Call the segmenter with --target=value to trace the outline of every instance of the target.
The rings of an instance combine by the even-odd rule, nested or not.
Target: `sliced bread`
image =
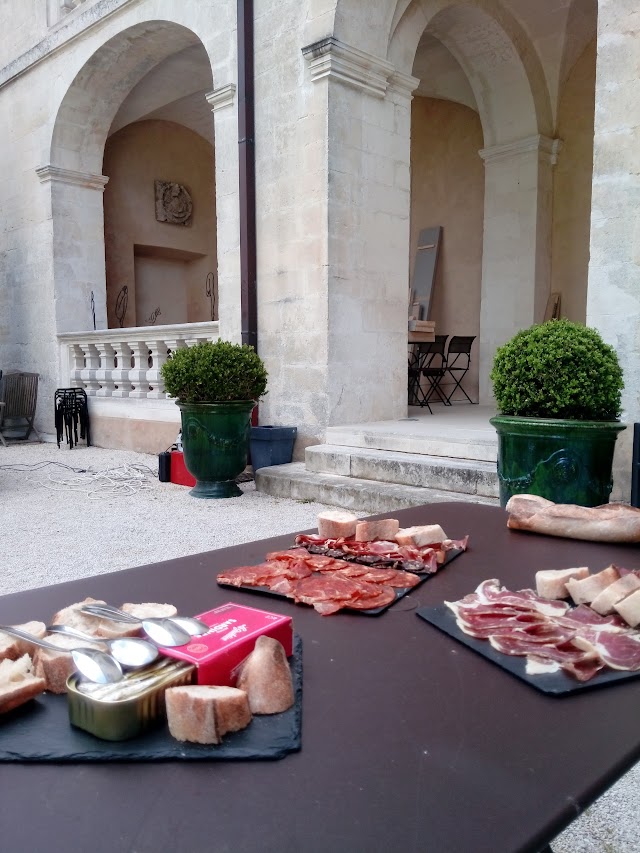
[[[43,692],[46,688],[45,679],[34,676],[32,660],[27,653],[16,660],[3,660],[0,664],[0,713],[5,713],[23,704]]]
[[[381,519],[383,520],[361,521],[356,524],[355,535],[355,540],[362,542],[377,540],[394,541],[399,529],[399,523],[397,519]]]
[[[630,594],[614,605],[614,609],[625,621],[631,627],[637,627],[640,623],[640,589]]]
[[[398,530],[395,536],[396,541],[400,546],[415,547],[419,548],[429,545],[440,544],[448,538],[440,525],[435,524],[431,525],[415,526]]]
[[[337,538],[349,538],[355,535],[358,518],[352,513],[345,510],[327,510],[318,514],[318,520],[317,524],[319,536],[332,539]]]
[[[536,573],[536,591],[539,596],[546,599],[554,600],[567,598],[569,594],[566,584],[570,579],[581,580],[588,577],[590,573],[588,567],[578,567],[569,569],[553,570],[541,570]]]
[[[170,688],[165,693],[166,712],[170,733],[176,740],[205,744],[218,744],[226,733],[238,731],[246,727],[251,721],[252,717],[246,692],[232,687],[201,685],[189,685]]]
[[[256,641],[254,649],[238,668],[237,687],[247,693],[251,712],[255,714],[273,714],[283,712],[294,704],[294,695],[291,671],[284,648],[280,642],[262,634]]]
[[[615,605],[620,602],[632,593],[640,589],[640,578],[632,572],[630,572],[612,583],[603,590],[591,603],[591,608],[601,615],[605,616],[613,613]]]
[[[30,654],[34,647],[29,643],[16,637],[6,634],[0,632],[0,660],[10,660],[14,661],[26,654]],[[46,627],[44,623],[36,621],[30,622],[13,626],[36,637],[43,638],[46,632]]]
[[[46,690],[53,693],[59,694],[67,692],[66,682],[68,678],[75,670],[75,664],[69,651],[75,648],[86,647],[87,642],[62,634],[50,634],[46,636],[47,642],[60,647],[60,652],[37,647],[33,657],[34,673],[37,677],[42,678],[46,681]]]
[[[600,572],[591,575],[581,580],[571,579],[566,583],[566,587],[571,597],[576,604],[589,604],[608,586],[619,578],[620,574],[615,566],[611,565]]]

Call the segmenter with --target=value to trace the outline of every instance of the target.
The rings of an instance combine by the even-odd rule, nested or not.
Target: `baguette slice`
[[[319,513],[317,525],[319,537],[327,538],[349,538],[355,535],[358,518],[354,514],[344,510],[329,510]]]
[[[30,655],[26,654],[16,660],[3,660],[0,664],[0,714],[8,712],[21,705],[43,692],[46,686],[45,680],[34,676],[32,661]]]
[[[568,598],[569,593],[566,584],[570,579],[581,580],[587,578],[590,574],[588,566],[558,570],[541,570],[536,573],[536,593],[542,598],[553,600]]]
[[[614,609],[627,623],[631,627],[637,627],[640,623],[640,589],[630,594],[614,605]]]
[[[14,661],[23,656],[31,653],[33,646],[18,638],[0,632],[0,661],[5,659]],[[30,622],[13,626],[38,638],[43,638],[46,633],[46,627],[44,623],[37,621]]]
[[[548,535],[592,541],[613,542],[640,542],[640,509],[619,503],[606,504],[595,507],[585,507],[569,504],[557,504],[535,495],[513,495],[507,503],[506,509],[509,514],[507,524],[509,528],[529,531]]]
[[[113,638],[128,636],[135,636],[141,633],[139,625],[134,625],[114,622],[81,612],[81,608],[87,604],[105,604],[106,602],[89,597],[83,601],[72,604],[57,612],[52,618],[50,624],[63,624],[73,628],[83,633],[98,637]]]
[[[373,541],[374,540],[394,541],[395,537],[399,530],[399,523],[397,519],[381,519],[383,520],[365,521],[361,521],[356,524],[355,535],[355,540],[361,542]]]
[[[87,646],[87,642],[62,634],[51,634],[46,636],[46,641],[60,647],[61,651],[57,652],[42,648],[36,648],[33,658],[34,673],[37,677],[45,680],[47,691],[58,694],[67,693],[66,681],[75,670],[75,665],[72,657],[68,652],[73,649]]]
[[[632,572],[630,572],[608,586],[591,602],[591,608],[601,615],[605,616],[613,613],[615,605],[632,593],[640,589],[640,578]]]
[[[428,545],[439,544],[448,538],[440,525],[429,525],[417,526],[401,529],[396,533],[395,538],[399,545],[404,546],[421,548]]]
[[[252,718],[247,695],[244,691],[231,687],[200,685],[190,685],[170,688],[165,693],[167,717],[170,733],[176,740],[207,744],[216,744],[220,742],[224,734],[241,730],[249,724]]]
[[[280,642],[263,634],[256,641],[254,649],[238,668],[237,687],[247,693],[251,712],[255,714],[273,714],[283,712],[294,704],[294,694],[291,672],[284,648]]]
[[[613,565],[610,566],[596,574],[590,575],[584,579],[580,580],[571,579],[565,584],[570,595],[576,604],[589,604],[605,589],[614,582],[618,580],[620,576],[618,569]]]

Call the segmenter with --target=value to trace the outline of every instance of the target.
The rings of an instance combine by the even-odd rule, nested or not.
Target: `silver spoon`
[[[176,616],[172,617],[151,617],[144,619],[125,612],[110,605],[90,604],[81,608],[84,612],[121,622],[133,624],[142,623],[145,631],[155,642],[155,637],[147,631],[144,625],[151,623],[161,624],[171,632],[170,625],[174,625],[189,637],[201,636],[210,630],[210,626],[204,622],[193,617]],[[182,640],[182,635],[176,630],[175,637],[181,639],[181,643],[174,642],[170,645],[179,645],[189,640]],[[169,645],[171,644],[161,641],[160,645]]]
[[[122,668],[115,658],[105,652],[92,648],[86,648],[66,649],[10,626],[0,626],[0,631],[19,638],[31,644],[60,653],[71,654],[76,668],[84,677],[93,682],[101,684],[113,683],[122,680],[123,676]]]
[[[103,645],[107,647],[113,657],[117,660],[120,665],[129,669],[135,669],[147,666],[159,657],[158,648],[152,643],[140,637],[108,638],[100,638],[85,634],[69,626],[61,624],[55,624],[46,627],[48,633],[58,633],[76,638],[92,644]]]
[[[144,631],[153,642],[164,647],[172,647],[184,645],[190,642],[192,635],[170,618],[166,617],[161,617],[146,619],[139,619],[116,609],[106,608],[99,605],[86,605],[80,610],[91,615],[128,624],[141,624]]]

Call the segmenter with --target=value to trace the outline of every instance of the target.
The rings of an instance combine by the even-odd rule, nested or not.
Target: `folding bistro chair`
[[[436,397],[438,401],[446,404],[446,400],[439,388],[439,383],[444,374],[446,363],[445,351],[448,335],[436,335],[433,342],[415,344],[409,367],[409,404],[428,408],[431,413],[430,403]],[[424,377],[426,381],[425,386],[421,383]]]
[[[25,440],[29,438],[32,431],[41,439],[34,425],[37,397],[39,374],[24,372],[5,372],[0,382],[0,399],[4,404],[0,409],[0,431],[5,432],[7,437]],[[3,437],[2,443],[6,445]]]
[[[473,402],[461,384],[464,377],[470,368],[471,356],[471,348],[476,336],[452,336],[447,351],[445,372],[451,379],[441,384],[447,387],[451,387],[450,391],[446,396],[447,403],[451,405],[451,400],[455,392],[459,389],[464,395],[469,403]]]

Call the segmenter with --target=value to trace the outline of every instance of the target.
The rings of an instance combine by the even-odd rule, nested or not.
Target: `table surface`
[[[532,585],[536,569],[588,565],[594,572],[611,563],[639,569],[640,551],[635,546],[610,546],[509,531],[501,508],[446,502],[396,512],[402,526],[439,522],[451,537],[470,536],[468,551],[380,617],[341,613],[326,618],[288,601],[217,587],[214,574],[224,568],[260,562],[268,550],[292,544],[290,535],[16,594],[0,597],[0,623],[50,618],[57,609],[90,595],[118,604],[124,601],[171,601],[184,613],[196,613],[229,600],[291,615],[304,644],[303,750],[274,762],[50,765],[0,764],[2,849],[144,853],[240,851],[247,853],[432,851],[436,853],[538,851],[640,758],[640,679],[560,698],[544,695],[416,617],[415,608],[461,597],[486,578],[497,577],[512,590]]]

